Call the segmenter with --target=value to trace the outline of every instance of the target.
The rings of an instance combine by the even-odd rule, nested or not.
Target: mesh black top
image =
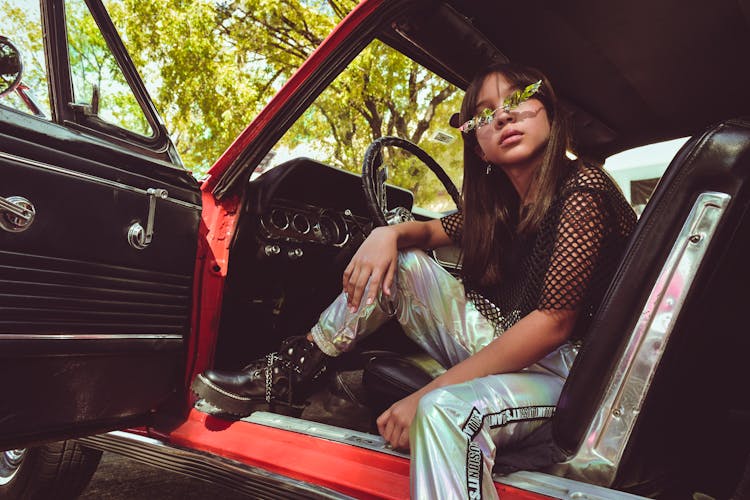
[[[533,310],[581,310],[573,338],[578,339],[598,306],[617,266],[626,242],[636,223],[635,214],[611,179],[599,168],[584,165],[579,162],[564,182],[535,234],[515,240],[513,248],[503,253],[501,284],[495,287],[481,287],[465,282],[467,296],[500,333],[506,330]],[[441,219],[442,227],[459,247],[462,235],[463,215],[460,211]]]

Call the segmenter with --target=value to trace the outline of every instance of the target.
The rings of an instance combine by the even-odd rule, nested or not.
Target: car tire
[[[33,448],[12,450],[0,452],[0,498],[5,499],[72,499],[78,497],[88,484],[100,461],[103,452],[80,445],[74,441],[61,441]]]

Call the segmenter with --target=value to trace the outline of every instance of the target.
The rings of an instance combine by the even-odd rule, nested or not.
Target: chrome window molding
[[[129,185],[107,179],[101,178],[96,176],[33,160],[0,151],[0,158],[6,159],[10,161],[24,164],[33,167],[39,168],[69,176],[78,178],[87,181],[112,187],[118,189],[132,192],[146,196],[149,195],[148,190],[134,187]],[[167,196],[163,200],[191,209],[199,211],[203,208],[199,205],[194,204],[182,200]]]
[[[608,487],[613,483],[622,457],[675,324],[685,303],[685,299],[730,200],[730,195],[717,192],[704,192],[698,196],[663,266],[613,373],[601,404],[590,425],[581,446],[570,459],[550,468],[553,473]]]

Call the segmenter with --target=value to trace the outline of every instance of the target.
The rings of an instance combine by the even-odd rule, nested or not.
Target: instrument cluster
[[[363,223],[348,210],[342,213],[329,209],[323,209],[291,202],[277,203],[259,217],[263,235],[266,239],[298,243],[310,243],[341,248],[347,244],[351,236],[351,227],[361,229]]]

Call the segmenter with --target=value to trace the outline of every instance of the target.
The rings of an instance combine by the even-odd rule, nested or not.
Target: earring
[[[492,171],[492,166],[494,166],[490,163],[488,163],[486,167],[486,175],[489,175]]]

